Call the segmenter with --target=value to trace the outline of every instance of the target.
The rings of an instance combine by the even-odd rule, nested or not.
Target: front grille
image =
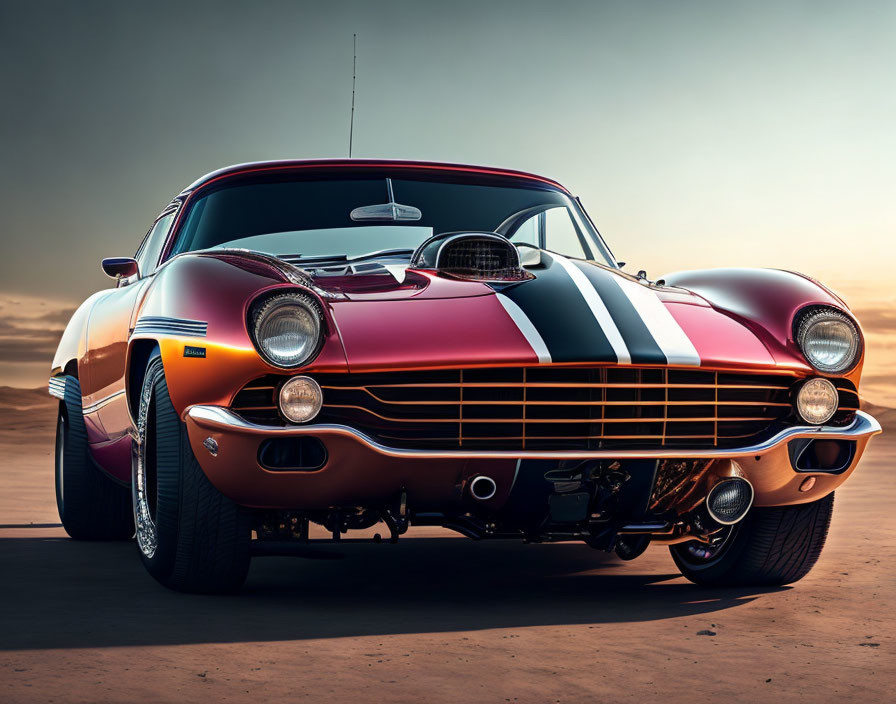
[[[764,374],[615,366],[589,367],[553,366],[313,375],[323,388],[324,406],[314,422],[342,424],[355,428],[388,446],[415,449],[553,450],[568,449],[732,448],[746,445],[788,423],[794,423],[790,391],[797,378],[787,374]],[[253,381],[237,394],[231,408],[250,422],[283,424],[275,405],[277,389],[286,377],[273,375]],[[844,423],[851,419],[859,400],[850,383],[839,379],[841,409],[830,423]]]

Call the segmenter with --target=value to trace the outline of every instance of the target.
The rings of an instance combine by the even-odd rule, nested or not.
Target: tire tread
[[[94,541],[113,540],[125,540],[133,537],[134,529],[130,490],[106,476],[92,458],[88,445],[88,438],[82,412],[81,390],[77,377],[67,376],[64,400],[60,401],[59,414],[64,415],[66,431],[63,462],[63,502],[59,497],[59,487],[57,486],[57,506],[62,524],[68,535],[73,539]],[[57,484],[59,480],[57,467]]]
[[[715,563],[705,568],[695,568],[683,558],[683,546],[671,546],[672,556],[684,576],[695,583],[706,586],[778,586],[796,582],[805,576],[817,563],[827,538],[833,512],[834,493],[811,503],[787,506],[754,508],[740,527],[731,546]]]
[[[205,593],[233,592],[241,587],[248,571],[251,522],[251,513],[221,494],[209,481],[193,453],[185,427],[173,407],[165,378],[163,373],[155,382],[154,394],[159,513],[159,551],[168,551],[172,554],[159,556],[165,569],[155,569],[154,559],[144,561],[151,572],[166,586],[181,591]]]

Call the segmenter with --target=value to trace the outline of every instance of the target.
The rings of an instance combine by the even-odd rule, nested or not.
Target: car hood
[[[313,275],[314,285],[332,297],[328,300],[351,371],[419,367],[535,364],[544,363],[604,363],[726,368],[800,366],[795,360],[776,360],[761,338],[761,331],[754,331],[724,312],[715,309],[701,297],[684,289],[658,286],[598,264],[545,253],[541,266],[530,269],[533,279],[507,285],[452,279],[433,272],[401,269]]]

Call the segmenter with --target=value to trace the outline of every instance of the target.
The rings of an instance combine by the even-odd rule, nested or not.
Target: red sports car
[[[105,259],[102,267],[118,284],[89,298],[75,313],[58,347],[48,388],[59,402],[56,460],[57,500],[63,526],[74,539],[135,538],[143,561],[156,580],[175,589],[206,592],[239,589],[253,554],[288,552],[310,541],[309,523],[323,525],[333,538],[378,524],[393,542],[412,525],[442,525],[475,539],[512,538],[534,542],[579,540],[631,560],[652,542],[667,544],[685,577],[703,585],[784,584],[808,573],[825,543],[836,489],[850,475],[880,424],[857,408],[864,345],[859,325],[839,296],[808,277],[780,270],[726,269],[680,272],[655,281],[623,273],[578,199],[549,178],[500,169],[428,163],[346,160],[259,163],[226,168],[194,182],[163,209],[134,257]]]

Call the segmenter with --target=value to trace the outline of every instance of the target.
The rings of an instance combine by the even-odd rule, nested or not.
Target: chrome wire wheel
[[[158,533],[156,524],[157,500],[157,482],[155,436],[155,429],[153,389],[163,370],[160,364],[153,364],[147,372],[142,388],[137,423],[137,436],[132,445],[132,477],[134,516],[137,543],[143,555],[150,559],[154,556],[158,546]]]

